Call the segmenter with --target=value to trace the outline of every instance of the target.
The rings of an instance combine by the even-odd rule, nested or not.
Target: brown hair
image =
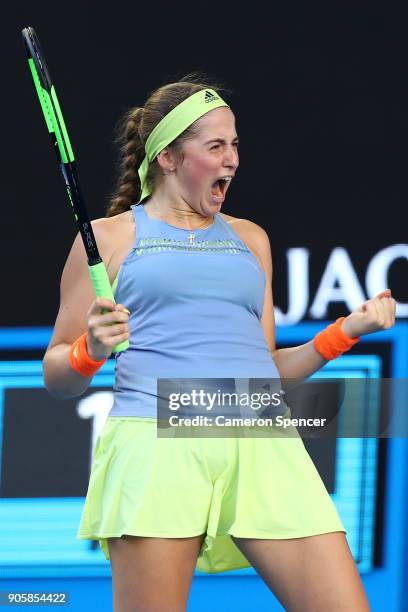
[[[232,93],[221,84],[209,83],[207,77],[201,73],[193,72],[182,77],[179,81],[164,85],[153,92],[146,101],[144,108],[136,107],[129,109],[120,120],[116,127],[117,135],[115,142],[119,147],[118,176],[114,193],[110,197],[105,217],[111,217],[130,209],[131,205],[138,202],[141,194],[141,188],[138,170],[145,156],[145,151],[144,147],[147,139],[154,128],[169,112],[184,100],[201,89],[212,88],[218,92],[225,91]],[[169,145],[182,160],[182,146],[183,142],[194,136],[197,130],[194,123]],[[150,186],[154,189],[163,174],[156,158],[149,166],[147,177]]]

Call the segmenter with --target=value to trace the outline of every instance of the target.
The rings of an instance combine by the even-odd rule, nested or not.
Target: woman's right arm
[[[90,278],[85,250],[79,232],[75,239],[64,268],[60,286],[60,306],[52,337],[43,359],[43,375],[45,387],[52,396],[58,399],[66,399],[79,396],[86,391],[93,377],[83,376],[71,368],[69,353],[73,342],[84,332],[88,332],[87,343],[87,351],[90,357],[96,361],[110,356],[115,345],[129,337],[128,315],[121,311],[124,305],[116,305],[110,300],[103,298],[95,298],[95,292]],[[100,254],[104,262],[107,262],[112,254],[112,242],[110,238],[108,219],[98,219],[91,223]],[[102,309],[111,311],[102,315]]]

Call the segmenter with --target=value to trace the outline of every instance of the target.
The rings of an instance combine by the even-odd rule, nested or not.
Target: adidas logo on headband
[[[207,89],[205,92],[205,103],[207,103],[215,101],[215,100],[219,100],[219,97],[218,97],[214,95],[210,92]]]

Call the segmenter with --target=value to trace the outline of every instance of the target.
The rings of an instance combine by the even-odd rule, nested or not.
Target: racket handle
[[[97,297],[103,297],[115,302],[114,296],[107,272],[104,263],[102,262],[92,265],[88,265],[90,275],[95,291]],[[125,340],[114,347],[113,352],[120,352],[129,348],[129,341]]]

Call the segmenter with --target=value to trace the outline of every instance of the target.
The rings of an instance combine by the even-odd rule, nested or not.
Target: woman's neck
[[[164,202],[153,196],[146,201],[145,205],[148,212],[149,216],[162,220],[168,223],[176,225],[188,230],[203,229],[213,222],[213,216],[210,217],[201,215],[183,203],[177,204],[173,204],[168,201]]]

